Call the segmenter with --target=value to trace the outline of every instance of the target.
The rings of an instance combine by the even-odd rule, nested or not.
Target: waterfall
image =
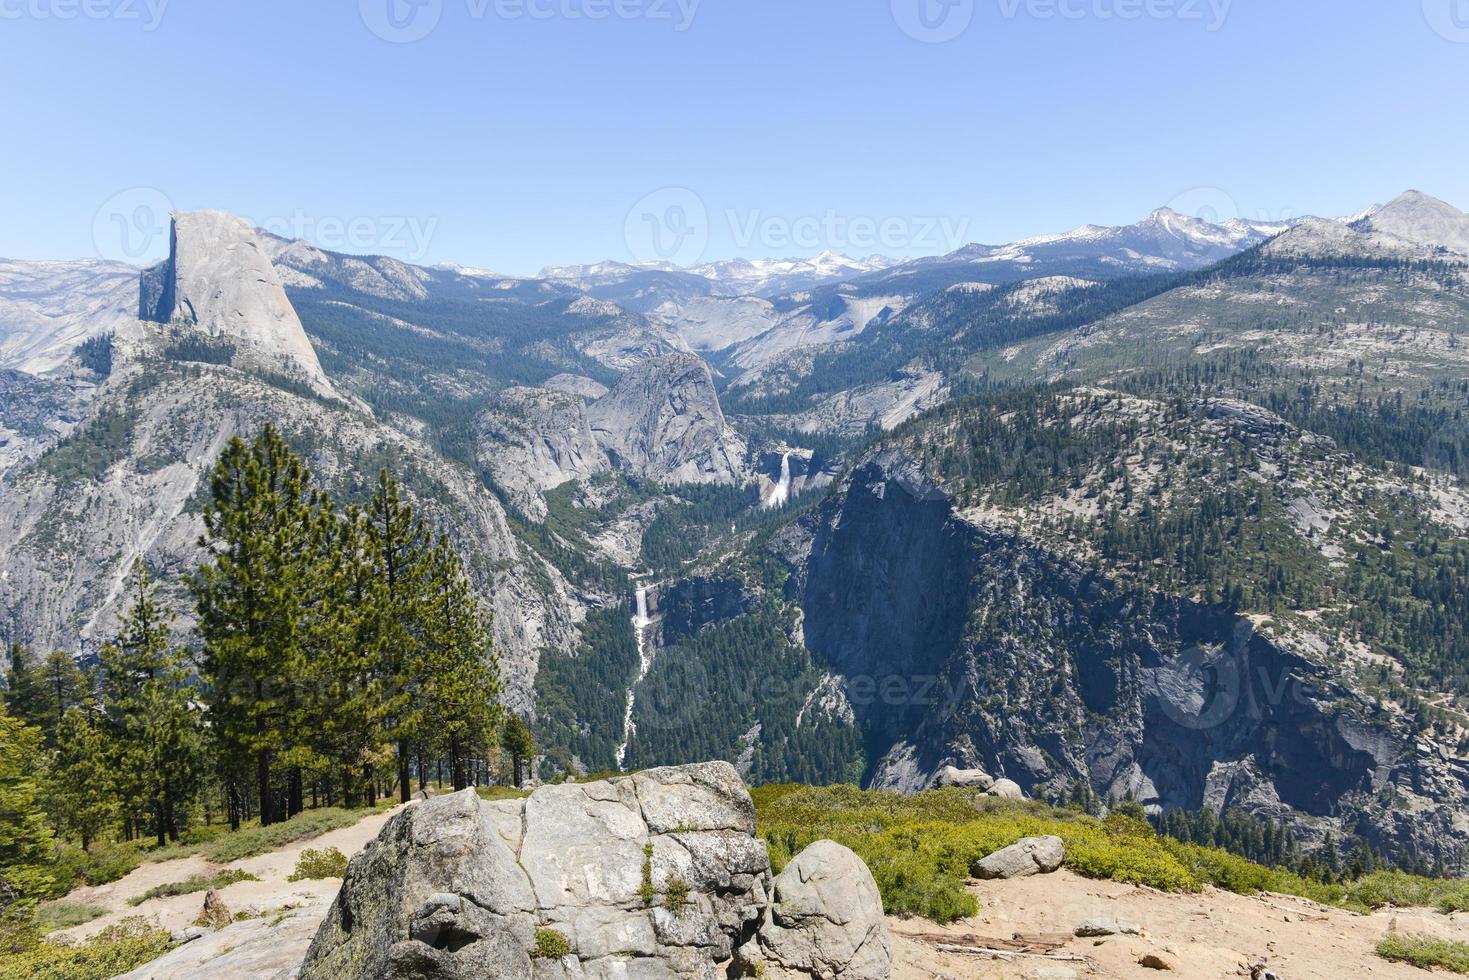
[[[639,672],[634,684],[627,689],[624,718],[623,739],[616,751],[616,768],[622,772],[631,737],[635,730],[633,719],[637,686],[645,679],[653,664],[654,651],[647,638],[647,628],[652,624],[648,612],[648,589],[640,586],[636,591],[636,614],[631,621],[634,631],[639,659]]]
[[[765,503],[765,509],[772,510],[783,506],[789,501],[791,485],[790,452],[785,452],[782,459],[780,479]]]

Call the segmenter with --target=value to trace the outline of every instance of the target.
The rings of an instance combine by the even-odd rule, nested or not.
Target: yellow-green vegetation
[[[1390,933],[1379,942],[1376,948],[1378,955],[1393,961],[1403,962],[1425,969],[1439,967],[1461,974],[1469,974],[1469,945],[1462,942],[1440,939],[1422,935]]]
[[[34,918],[34,926],[39,933],[43,934],[84,924],[106,914],[106,909],[99,905],[62,901],[43,902],[37,907]]]
[[[312,880],[344,877],[349,860],[342,851],[334,847],[319,850],[309,848],[302,851],[289,881]]]
[[[533,954],[536,959],[559,959],[571,953],[570,943],[564,935],[556,930],[547,928],[541,928],[536,930],[536,946]]]
[[[522,790],[509,786],[484,786],[476,788],[476,793],[484,800],[493,802],[507,800],[524,799],[530,795],[528,791]]]
[[[150,852],[147,860],[159,861],[185,857],[197,854],[214,863],[225,864],[277,850],[294,843],[316,837],[328,832],[352,826],[377,811],[370,809],[321,808],[306,811],[286,821],[265,826],[246,826],[237,832],[212,835],[195,842],[187,842]]]
[[[87,941],[73,945],[38,941],[21,950],[15,950],[0,960],[0,980],[104,980],[127,972],[163,954],[169,947],[169,934],[140,919],[129,919],[107,929]]]
[[[1038,803],[996,800],[958,789],[936,790],[912,796],[840,786],[821,788],[781,785],[754,790],[760,836],[769,844],[772,862],[777,872],[810,843],[829,838],[852,848],[870,866],[889,912],[947,922],[976,913],[977,901],[963,885],[975,860],[1028,836],[1054,835],[1065,840],[1068,867],[1082,875],[1176,891],[1195,891],[1208,884],[1244,895],[1270,890],[1355,909],[1395,906],[1427,906],[1449,911],[1469,906],[1469,883],[1425,878],[1396,871],[1376,873],[1346,884],[1328,885],[1285,871],[1267,868],[1226,852],[1157,835],[1146,822],[1116,814],[1104,820]]]
[[[654,850],[653,845],[650,841],[643,848],[644,858],[641,871],[640,895],[644,907],[651,907],[654,903],[656,894],[652,879],[652,858]]]
[[[227,869],[213,875],[196,875],[182,881],[168,883],[151,888],[141,894],[128,899],[129,905],[137,906],[152,899],[191,894],[212,889],[218,889],[242,881],[260,881],[257,876],[239,869]]]
[[[691,891],[690,885],[681,878],[672,878],[666,888],[664,905],[667,910],[676,914],[687,904]]]

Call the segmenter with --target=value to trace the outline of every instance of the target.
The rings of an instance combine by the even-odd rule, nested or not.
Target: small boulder
[[[1140,935],[1142,931],[1140,926],[1124,920],[1097,918],[1084,920],[1075,930],[1075,936],[1082,938],[1096,938],[1117,935]]]
[[[201,913],[196,919],[193,925],[213,929],[219,929],[229,925],[232,921],[232,915],[222,899],[214,889],[209,889],[206,893]]]
[[[1149,953],[1139,957],[1138,964],[1144,968],[1162,971],[1177,971],[1177,966],[1171,958],[1157,953]]]
[[[993,783],[987,794],[993,797],[1016,800],[1025,800],[1025,794],[1019,785],[1010,779],[999,779]]]
[[[959,769],[953,766],[946,766],[938,772],[935,785],[941,788],[952,787],[989,791],[995,785],[995,780],[987,773],[980,769]]]
[[[738,951],[738,962],[745,975],[776,980],[889,980],[892,964],[892,940],[875,880],[864,862],[848,848],[831,841],[818,841],[799,854],[774,881],[773,898],[755,939]]]
[[[1065,859],[1065,845],[1061,838],[1052,836],[1025,838],[1010,846],[995,852],[977,861],[972,870],[975,877],[985,879],[1009,879],[1054,872],[1061,867]]]

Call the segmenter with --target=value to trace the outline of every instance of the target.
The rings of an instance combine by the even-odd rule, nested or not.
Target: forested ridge
[[[138,848],[197,838],[213,825],[269,827],[314,807],[369,807],[388,793],[402,801],[433,775],[461,788],[495,778],[502,745],[518,780],[534,750],[527,727],[500,708],[501,679],[487,618],[448,539],[428,526],[384,469],[366,503],[339,507],[272,425],[251,440],[231,439],[210,472],[203,513],[205,561],[188,581],[196,619],[188,644],[177,643],[151,569],[139,560],[128,575],[122,624],[92,662],[13,647],[0,720],[0,885],[6,922],[84,878],[109,880],[138,860]]]

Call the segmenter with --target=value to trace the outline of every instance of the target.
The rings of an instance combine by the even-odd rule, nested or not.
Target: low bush
[[[536,929],[536,945],[533,956],[539,959],[559,959],[571,953],[570,943],[563,934],[553,929],[545,928]]]
[[[349,859],[338,848],[329,848],[321,850],[307,848],[301,852],[295,868],[288,880],[293,882],[303,880],[314,880],[344,877]]]
[[[105,980],[133,970],[167,952],[170,944],[169,934],[140,919],[129,919],[82,943],[67,945],[43,941],[0,960],[0,980]]]
[[[1421,935],[1390,933],[1379,942],[1376,948],[1377,955],[1389,960],[1406,963],[1424,969],[1439,967],[1461,974],[1469,974],[1469,944],[1457,941],[1445,940]]]
[[[90,852],[71,844],[60,847],[51,870],[56,883],[53,893],[59,897],[80,885],[99,886],[120,880],[140,865],[144,859],[144,853],[138,845],[130,843],[118,843],[107,845],[96,845]]]
[[[147,901],[159,898],[191,894],[212,889],[219,889],[241,881],[260,881],[257,876],[239,869],[227,869],[214,875],[196,875],[182,881],[163,884],[149,889],[141,894],[127,899],[130,905],[137,906]]]
[[[36,909],[34,923],[39,933],[43,934],[84,924],[104,915],[107,910],[99,905],[61,901],[53,901],[40,904]]]
[[[784,785],[754,789],[760,835],[766,840],[777,872],[807,845],[825,837],[850,847],[869,864],[890,914],[923,916],[943,923],[973,914],[978,905],[964,884],[975,860],[1028,836],[1053,835],[1065,840],[1068,867],[1082,875],[1176,891],[1195,891],[1207,884],[1238,893],[1279,892],[1358,910],[1394,906],[1436,907],[1445,912],[1469,908],[1469,882],[1423,878],[1396,871],[1381,871],[1345,885],[1328,885],[1284,871],[1265,867],[1224,851],[1159,836],[1135,813],[1119,812],[1102,821],[1071,810],[1058,810],[1040,803],[995,800],[960,789],[937,790],[910,796],[843,786],[818,788]]]

